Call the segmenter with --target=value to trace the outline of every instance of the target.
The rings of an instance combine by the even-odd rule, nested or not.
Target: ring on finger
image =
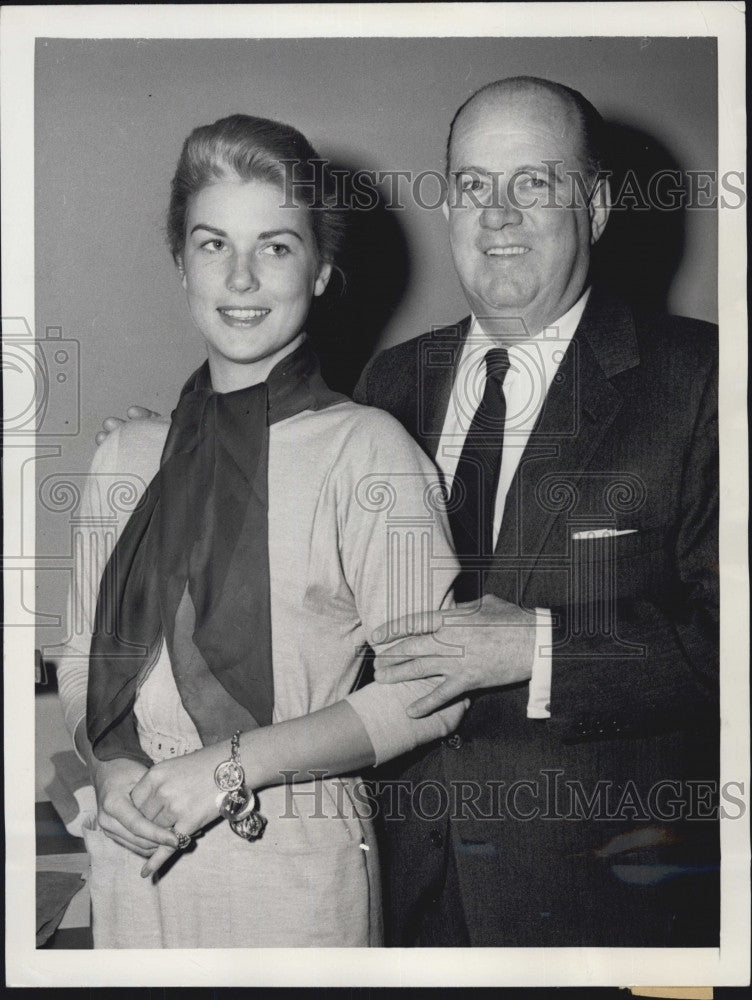
[[[177,846],[179,850],[184,850],[190,846],[192,842],[192,838],[190,835],[179,832],[173,825],[173,830],[177,837],[178,842]]]

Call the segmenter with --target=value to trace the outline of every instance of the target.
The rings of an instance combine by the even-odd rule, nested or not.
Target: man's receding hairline
[[[449,167],[449,155],[455,132],[464,115],[485,101],[490,104],[502,97],[538,93],[543,93],[550,97],[558,98],[559,104],[567,113],[567,119],[563,121],[562,137],[565,133],[567,121],[573,121],[580,132],[580,151],[587,162],[588,139],[576,96],[565,85],[539,77],[516,76],[493,81],[474,92],[458,109],[452,121],[447,142],[447,171]]]

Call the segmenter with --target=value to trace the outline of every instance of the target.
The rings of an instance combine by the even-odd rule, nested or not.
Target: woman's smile
[[[236,328],[252,328],[259,325],[270,313],[271,309],[263,307],[227,307],[219,306],[217,311],[222,319],[228,326]]]

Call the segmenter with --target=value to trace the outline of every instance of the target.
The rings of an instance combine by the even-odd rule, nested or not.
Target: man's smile
[[[522,246],[496,247],[487,248],[484,252],[486,256],[508,257],[511,256],[520,256],[528,253],[530,248]]]

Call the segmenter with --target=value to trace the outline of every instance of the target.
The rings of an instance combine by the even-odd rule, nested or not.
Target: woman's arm
[[[425,501],[437,484],[435,469],[396,422],[379,411],[369,411],[336,463],[336,476],[326,487],[334,491],[326,501],[338,512],[339,558],[368,638],[393,616],[394,606],[413,609],[418,621],[426,611],[448,606],[457,564],[448,541],[448,529],[439,505],[436,509]],[[305,780],[362,770],[450,732],[458,723],[468,703],[460,703],[424,719],[409,719],[404,707],[437,685],[433,678],[396,685],[369,685],[331,706],[293,720],[247,732],[240,737],[241,757],[248,787],[255,789],[292,780]],[[134,802],[147,818],[190,835],[217,817],[217,791],[212,777],[217,764],[230,757],[228,741],[154,766],[131,793]],[[393,525],[405,526],[406,521],[428,531],[433,564],[398,581],[387,551],[410,541],[411,529],[401,539],[394,536]],[[172,851],[160,848],[143,868],[144,877],[156,871]],[[390,503],[382,504],[381,481],[387,481]],[[317,557],[332,559],[331,554],[321,552]]]
[[[139,496],[145,486],[142,475],[122,472],[118,434],[112,434],[96,452],[82,492],[78,516],[79,528],[76,549],[76,564],[69,592],[67,618],[69,635],[57,665],[58,692],[64,717],[78,755],[87,766],[96,794],[99,826],[108,837],[147,858],[159,844],[168,845],[177,843],[174,834],[143,817],[133,805],[129,794],[147,768],[125,758],[103,763],[93,756],[86,734],[86,699],[89,653],[100,580],[109,554],[125,519],[123,510],[109,501],[115,490],[131,490]]]
[[[363,723],[347,702],[341,701],[306,716],[247,732],[240,736],[240,759],[244,770],[247,788],[257,789],[280,784],[287,780],[309,781],[359,770],[374,763],[375,754]],[[214,781],[214,772],[218,764],[230,758],[230,741],[226,740],[193,753],[156,764],[144,774],[131,793],[132,803],[146,819],[191,835],[218,817],[216,800],[219,793]],[[157,871],[174,852],[175,846],[167,845],[156,850],[142,870],[142,876],[147,877]]]

